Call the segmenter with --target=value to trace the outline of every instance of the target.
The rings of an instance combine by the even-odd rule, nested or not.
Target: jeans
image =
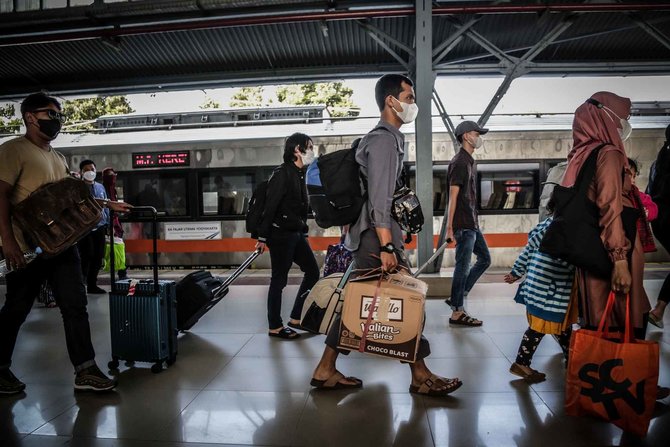
[[[479,278],[491,264],[491,257],[485,240],[480,230],[470,229],[457,229],[454,234],[456,242],[455,257],[455,264],[451,292],[451,308],[455,311],[463,311],[464,297],[472,288]],[[477,256],[476,264],[470,268],[471,257],[473,253]]]
[[[65,331],[66,344],[70,359],[77,372],[95,364],[87,310],[87,296],[82,279],[79,253],[74,246],[64,252],[50,259],[36,259],[25,268],[11,273],[6,276],[7,293],[5,303],[0,312],[0,369],[9,367],[19,330],[32,308],[33,303],[39,292],[41,285],[47,278],[52,288],[55,300],[61,313]]]
[[[356,270],[368,270],[378,268],[382,265],[379,258],[374,256],[379,256],[380,243],[377,235],[375,229],[369,229],[361,233],[359,248],[353,254],[355,269],[351,274],[350,279],[354,279],[357,275]],[[337,313],[326,338],[325,344],[343,354],[347,355],[350,351],[337,348],[340,334],[341,317],[341,313]],[[430,355],[430,345],[428,341],[422,333],[417,351],[417,361],[421,360]],[[399,250],[396,254],[399,266],[409,267],[405,254],[403,250]],[[425,313],[424,315],[424,325],[425,323]]]
[[[291,266],[295,262],[305,274],[295,299],[290,318],[296,320],[300,320],[304,302],[309,291],[319,279],[320,272],[317,262],[304,234],[300,232],[291,232],[273,228],[271,235],[266,242],[270,250],[272,274],[268,293],[267,312],[269,329],[276,329],[283,326],[281,315],[282,292],[287,283],[288,275]]]
[[[88,288],[93,288],[97,287],[97,277],[103,263],[104,251],[106,239],[105,235],[107,227],[101,227],[96,230],[91,232],[79,241],[77,245],[81,260],[81,267],[83,278]]]

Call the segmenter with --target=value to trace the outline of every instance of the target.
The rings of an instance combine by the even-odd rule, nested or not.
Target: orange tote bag
[[[655,404],[659,370],[659,348],[657,343],[634,339],[630,314],[630,297],[627,295],[625,331],[622,338],[620,333],[610,335],[606,326],[607,320],[613,309],[616,296],[611,292],[597,331],[579,329],[572,334],[566,383],[566,399],[565,408],[566,414],[573,416],[595,416],[610,422],[624,430],[641,437],[646,435]]]

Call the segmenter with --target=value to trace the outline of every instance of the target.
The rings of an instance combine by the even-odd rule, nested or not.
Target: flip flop
[[[290,322],[288,322],[287,325],[288,326],[294,329],[302,330],[303,331],[307,331],[299,323],[297,324]]]
[[[457,319],[449,319],[449,325],[460,325],[464,326],[477,327],[482,326],[483,322],[470,316],[463,312]]]
[[[346,377],[337,370],[332,376],[325,380],[321,380],[313,378],[311,379],[310,384],[313,387],[320,390],[330,390],[349,389],[353,389],[362,388],[363,382],[359,379],[355,377]],[[348,384],[340,382],[343,378],[344,379],[355,382],[354,384]]]
[[[287,327],[285,327],[277,333],[272,332],[268,332],[269,337],[276,337],[278,338],[290,340],[299,338],[301,335],[293,330]]]
[[[410,393],[434,397],[444,397],[461,387],[463,383],[457,378],[451,379],[440,377],[434,374],[433,374],[420,385],[410,385],[409,390]],[[443,389],[438,389],[434,388],[437,384],[438,388],[441,381],[447,387]]]
[[[648,316],[648,321],[655,326],[662,329],[664,328],[664,324],[662,319],[660,319],[653,314],[654,313],[649,313]]]

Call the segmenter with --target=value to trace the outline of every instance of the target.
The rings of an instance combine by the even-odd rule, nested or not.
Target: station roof
[[[415,31],[414,2],[389,0],[322,1],[304,0],[165,0],[137,1],[67,0],[73,6],[40,10],[13,10],[51,2],[18,1],[1,3],[0,21],[0,99],[18,99],[28,93],[43,89],[57,95],[94,93],[105,94],[295,82],[377,75],[388,72],[405,72],[413,59]],[[433,68],[438,75],[498,76],[514,69],[529,75],[599,75],[670,74],[670,2],[650,1],[645,3],[620,1],[590,2],[575,1],[551,2],[433,1]],[[528,55],[523,65],[514,65]]]

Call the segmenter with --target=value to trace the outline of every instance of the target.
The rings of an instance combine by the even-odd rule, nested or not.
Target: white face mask
[[[91,182],[95,180],[96,176],[96,171],[87,171],[82,174],[82,177],[86,180]]]
[[[414,103],[408,104],[410,103],[404,103],[394,98],[401,106],[403,111],[398,111],[393,106],[393,109],[399,118],[406,124],[413,122],[416,118],[418,114],[419,110],[418,106]]]
[[[483,140],[481,136],[477,136],[477,137],[474,142],[470,142],[468,139],[468,142],[476,149],[478,149],[482,147],[483,145]]]
[[[623,142],[628,140],[632,133],[632,128],[628,120],[626,120],[618,116],[614,111],[607,107],[603,105],[603,109],[608,115],[608,117],[614,121],[610,113],[620,120],[621,128],[617,129],[622,141]]]
[[[302,161],[304,165],[308,165],[312,163],[313,162],[315,158],[315,154],[313,150],[308,150],[303,154],[301,154]]]

